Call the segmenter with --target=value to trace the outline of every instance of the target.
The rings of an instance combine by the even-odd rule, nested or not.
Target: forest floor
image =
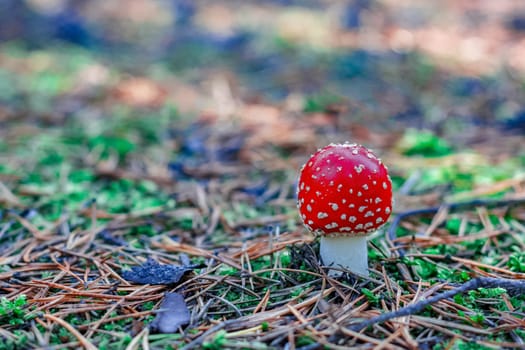
[[[104,7],[97,1],[88,3],[59,39],[36,38],[31,31],[0,45],[0,349],[169,349],[173,348],[236,349],[338,349],[356,347],[380,349],[476,349],[525,348],[525,65],[525,34],[520,9],[508,2],[479,1],[475,7],[455,0],[423,5],[416,1],[309,2],[294,6],[280,2],[183,2],[174,15],[156,2],[136,0]],[[295,198],[299,168],[317,148],[333,142],[357,142],[373,149],[390,169],[396,203],[391,220],[369,240],[370,278],[362,278],[348,273],[333,279],[319,262],[317,239],[301,225]]]

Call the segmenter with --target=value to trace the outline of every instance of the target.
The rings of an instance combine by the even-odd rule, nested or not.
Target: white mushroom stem
[[[320,242],[320,254],[323,265],[347,269],[359,275],[369,276],[368,265],[367,236],[364,235],[360,236],[336,236],[330,237],[322,236]],[[338,270],[329,269],[329,276],[337,276],[342,273]]]

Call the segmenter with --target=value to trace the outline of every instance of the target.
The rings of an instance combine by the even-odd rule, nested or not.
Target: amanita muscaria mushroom
[[[320,253],[323,264],[327,266],[341,267],[361,275],[368,276],[367,236],[385,224],[392,211],[392,185],[387,169],[376,155],[366,148],[357,144],[343,143],[345,144],[331,144],[317,151],[306,163],[301,170],[298,185],[298,208],[305,226],[313,232],[321,236]],[[333,269],[331,275],[338,274]]]

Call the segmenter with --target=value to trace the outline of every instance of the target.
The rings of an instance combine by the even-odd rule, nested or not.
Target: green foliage
[[[471,276],[465,271],[454,271],[449,277],[449,278],[451,281],[460,283],[469,281],[471,278]]]
[[[108,334],[107,335],[103,335],[101,340],[98,344],[98,348],[102,350],[121,349],[125,348],[132,340],[132,336],[127,333],[119,333],[113,332],[113,336]]]
[[[440,345],[433,348],[437,350],[446,348],[453,350],[490,350],[494,347],[490,347],[479,344],[475,342],[470,341],[466,342],[461,339],[457,339],[453,342],[452,346],[448,345],[447,347],[442,347],[444,346],[440,344]]]
[[[395,174],[391,174],[391,175],[392,186],[395,192],[397,190],[405,183],[406,179],[405,177],[399,176]]]
[[[31,348],[30,343],[31,340],[29,335],[27,332],[18,330],[13,331],[14,339],[10,338],[5,338],[2,336],[0,336],[0,350],[10,350],[27,349]]]
[[[458,252],[458,248],[450,245],[441,244],[435,246],[423,249],[422,251],[424,254],[439,255],[454,255]]]
[[[94,180],[95,176],[91,169],[88,169],[84,168],[82,169],[75,169],[70,172],[68,176],[68,178],[71,182],[77,184],[75,183],[89,182]]]
[[[512,254],[511,254],[507,262],[507,266],[511,271],[516,272],[521,272],[521,273],[525,272],[525,253],[523,252],[516,252]]]
[[[225,265],[221,265],[217,271],[219,275],[234,276],[239,274],[239,270],[233,267]]]
[[[341,98],[337,96],[330,94],[321,94],[315,95],[307,98],[304,104],[303,111],[307,113],[319,112],[323,112],[327,110],[327,108],[331,106],[341,102]]]
[[[424,130],[408,129],[401,140],[399,141],[398,146],[404,155],[420,155],[429,157],[446,155],[452,152],[451,146],[444,140],[438,137],[431,132]]]
[[[462,220],[461,218],[457,217],[451,217],[446,221],[445,226],[446,228],[451,234],[456,235],[459,233],[460,228]]]
[[[302,335],[296,338],[296,346],[298,347],[307,346],[316,343],[315,339],[307,335]]]
[[[380,300],[380,296],[374,293],[370,290],[367,288],[363,288],[362,287],[361,292],[367,298],[368,302],[374,305],[376,305],[378,304]]]
[[[473,322],[481,325],[482,324],[483,324],[485,320],[485,316],[481,313],[476,313],[473,315],[469,316],[469,319]]]
[[[454,301],[458,304],[466,307],[472,310],[477,312],[477,314],[469,317],[472,321],[477,322],[483,321],[484,316],[481,312],[480,306],[479,308],[476,302],[480,299],[487,298],[494,298],[501,301],[500,306],[506,309],[505,305],[501,299],[498,299],[502,294],[506,293],[506,290],[501,288],[478,288],[477,290],[473,290],[469,291],[465,294],[458,294],[454,296]],[[461,315],[464,316],[464,312],[460,312]]]
[[[203,349],[208,350],[219,350],[224,349],[226,344],[227,344],[227,340],[226,338],[227,332],[224,330],[219,330],[210,341],[205,341],[203,344]]]
[[[127,138],[115,136],[105,135],[99,135],[90,139],[88,143],[91,149],[97,149],[101,151],[103,157],[106,157],[113,153],[117,154],[121,159],[136,148],[135,144]]]
[[[436,277],[438,272],[437,268],[436,263],[421,259],[413,259],[415,260],[411,263],[415,266],[415,271],[419,277],[423,279],[424,280],[428,280],[429,278]]]
[[[306,289],[302,287],[295,287],[290,294],[290,297],[295,299],[298,298],[303,295]]]
[[[288,251],[283,251],[279,256],[281,264],[284,267],[288,267],[291,263],[291,257]]]
[[[27,312],[26,308],[27,304],[27,300],[25,295],[20,295],[11,301],[4,297],[0,298],[0,319],[2,324],[9,324],[13,326],[23,324],[27,319]]]

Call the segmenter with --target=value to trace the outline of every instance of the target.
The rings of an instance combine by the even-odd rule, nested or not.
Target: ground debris
[[[164,294],[164,298],[160,306],[157,315],[150,325],[151,329],[159,332],[160,333],[174,333],[182,326],[188,324],[190,321],[190,312],[182,294],[174,292],[169,292]]]
[[[173,284],[178,282],[182,278],[184,274],[196,268],[200,267],[200,265],[177,266],[175,265],[162,265],[152,259],[148,259],[143,265],[132,267],[131,271],[122,271],[122,277],[130,282],[140,284]]]

